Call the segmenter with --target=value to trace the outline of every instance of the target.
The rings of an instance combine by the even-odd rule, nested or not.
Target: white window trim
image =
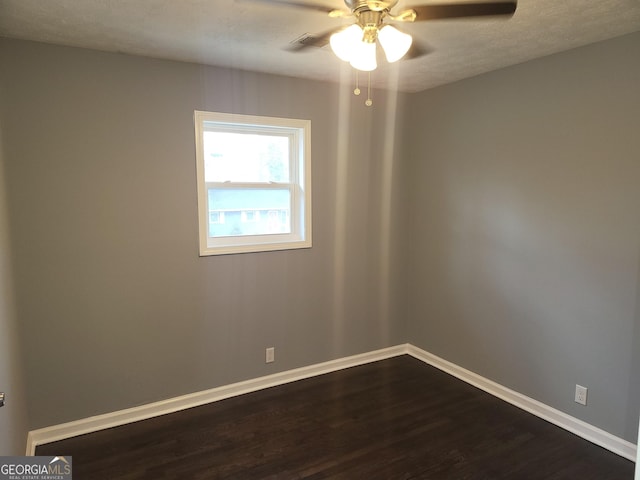
[[[201,111],[194,111],[196,152],[200,256],[218,255],[308,248],[312,247],[311,197],[311,145],[310,120],[293,119],[244,115]],[[219,131],[226,130],[237,132],[244,130],[251,132],[259,131],[266,134],[286,135],[290,137],[291,148],[296,158],[290,162],[290,183],[235,183],[244,187],[269,188],[281,188],[286,185],[291,188],[291,220],[292,232],[288,234],[267,234],[209,238],[208,233],[209,212],[208,203],[208,185],[205,181],[203,135],[206,130],[205,123]],[[232,186],[226,183],[221,185]]]

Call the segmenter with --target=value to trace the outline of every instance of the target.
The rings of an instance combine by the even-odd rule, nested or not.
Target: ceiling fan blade
[[[306,33],[291,42],[286,49],[292,52],[299,52],[307,49],[311,47],[321,48],[329,44],[330,36],[346,27],[339,27],[317,34]]]
[[[240,0],[242,1],[246,1],[276,5],[312,10],[324,13],[329,15],[336,11],[335,9],[322,4],[314,3],[305,3],[293,0]],[[333,15],[336,16],[335,12]]]
[[[513,15],[517,6],[517,1],[509,1],[507,2],[464,3],[450,4],[439,4],[408,7],[416,12],[416,17],[415,21],[419,21],[445,19],[484,16],[509,16]]]

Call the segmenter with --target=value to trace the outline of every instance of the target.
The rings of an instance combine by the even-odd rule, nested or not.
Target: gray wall
[[[374,111],[351,99],[350,88],[280,77],[18,41],[1,40],[2,81],[8,94],[2,114],[5,120],[5,150],[18,313],[28,345],[27,374],[32,429],[185,394],[251,378],[406,342],[401,323],[392,322],[406,308],[397,298],[395,243],[400,219],[389,216],[397,189],[395,131],[386,137],[374,133],[381,123],[395,121],[402,99],[376,92]],[[312,120],[313,248],[304,250],[198,258],[195,157],[193,115],[194,109],[308,119]],[[265,347],[276,347],[276,363],[264,365]]]
[[[440,356],[634,442],[639,408],[640,276],[640,140],[636,133],[640,104],[640,35],[636,34],[535,61],[418,94],[394,96],[375,91],[376,106],[370,111],[345,87],[281,77],[0,39],[0,85],[7,94],[1,111],[16,303],[26,355],[30,428],[37,428],[409,341]],[[312,119],[314,248],[308,250],[198,258],[193,109]],[[575,382],[589,387],[589,407],[581,407],[572,402]],[[264,347],[276,346],[276,364],[264,365]]]
[[[6,394],[6,405],[0,409],[0,455],[23,455],[25,451],[27,429],[27,410],[24,383],[23,365],[20,356],[20,340],[15,309],[11,270],[11,261],[8,228],[8,211],[6,203],[6,193],[2,143],[2,130],[0,122],[0,390]],[[2,105],[3,92],[0,88],[0,109]]]
[[[409,117],[410,204],[413,229],[409,275],[409,338],[412,343],[442,357],[633,442],[638,425],[640,365],[638,361],[640,218],[640,34],[635,34],[512,67],[412,96]],[[588,408],[573,402],[575,383],[589,387]]]

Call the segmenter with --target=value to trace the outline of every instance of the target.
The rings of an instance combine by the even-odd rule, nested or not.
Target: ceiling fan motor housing
[[[347,7],[354,13],[358,11],[369,10],[377,12],[387,11],[394,7],[398,2],[398,0],[344,0]]]

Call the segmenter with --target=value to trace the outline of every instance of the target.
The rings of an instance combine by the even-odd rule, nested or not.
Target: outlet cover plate
[[[587,388],[580,385],[576,385],[575,394],[575,402],[586,406],[587,404]]]
[[[271,363],[275,361],[275,347],[268,347],[270,348],[266,348],[266,354],[265,363]]]

